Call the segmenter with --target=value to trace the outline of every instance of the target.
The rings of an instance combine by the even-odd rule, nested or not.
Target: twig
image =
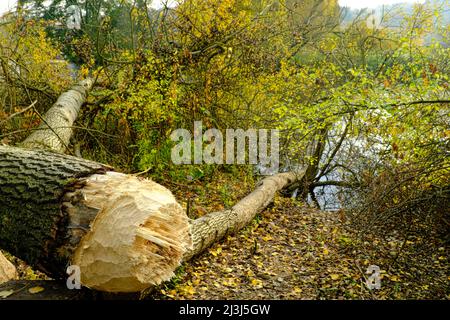
[[[36,105],[37,101],[36,99],[31,105],[22,110],[11,115],[6,119],[1,122],[0,121],[0,126],[4,124],[4,123],[9,121],[13,118],[31,109]]]

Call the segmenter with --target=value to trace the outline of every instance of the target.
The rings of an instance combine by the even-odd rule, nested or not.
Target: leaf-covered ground
[[[411,237],[406,241],[400,238],[362,240],[350,227],[343,214],[316,210],[289,199],[277,198],[274,205],[266,210],[254,220],[253,224],[237,234],[228,237],[180,268],[177,277],[170,282],[160,286],[150,297],[156,299],[450,299],[450,286],[449,247],[434,242],[432,248],[423,247],[424,239]],[[381,270],[381,290],[369,290],[366,285],[367,269],[370,265],[378,265]]]
[[[450,250],[448,245],[441,242],[438,237],[425,237],[421,234],[410,234],[407,239],[393,232],[379,236],[358,233],[354,225],[350,223],[343,212],[326,212],[315,209],[295,200],[277,197],[274,203],[255,218],[251,224],[237,234],[228,236],[205,252],[180,267],[175,278],[161,285],[146,298],[153,299],[450,299]],[[210,212],[230,207],[254,188],[254,181],[245,175],[239,180],[218,174],[212,181],[192,181],[189,185],[172,183],[169,187],[184,206],[191,217],[195,218]],[[29,280],[46,279],[45,275],[34,271],[21,260],[7,255],[18,268],[20,278]],[[366,285],[367,269],[371,265],[378,265],[381,271],[381,290],[369,290]],[[158,182],[168,185],[166,180]]]

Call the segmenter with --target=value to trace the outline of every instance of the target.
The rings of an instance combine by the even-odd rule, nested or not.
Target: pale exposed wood
[[[69,143],[73,131],[72,127],[78,115],[79,111],[85,100],[88,92],[91,88],[93,84],[92,79],[87,79],[82,81],[60,96],[55,104],[46,112],[40,125],[21,145],[26,148],[49,149],[58,152],[65,152]]]
[[[0,284],[17,278],[17,272],[13,264],[0,252]]]

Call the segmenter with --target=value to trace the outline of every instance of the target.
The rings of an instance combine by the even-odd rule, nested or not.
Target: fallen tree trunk
[[[150,180],[115,172],[106,165],[36,148],[62,152],[66,150],[72,133],[71,127],[84,100],[91,82],[87,81],[68,92],[45,114],[41,128],[25,140],[22,146],[36,150],[30,150],[0,145],[0,246],[23,260],[54,278],[66,278],[66,266],[77,265],[81,272],[81,283],[86,287],[109,292],[136,292],[170,279],[177,267],[229,233],[236,232],[246,225],[273,200],[276,192],[304,177],[305,171],[294,173],[282,173],[264,179],[253,192],[235,205],[232,209],[208,214],[197,220],[190,220],[169,190]]]
[[[61,212],[61,199],[65,193],[76,187],[78,179],[84,177],[107,170],[103,165],[46,151],[35,151],[18,148],[0,146],[0,241],[2,248],[13,254],[48,274],[65,273],[64,267],[67,262],[60,258],[57,252],[61,249],[62,239],[66,236],[61,228],[67,224],[67,218]]]
[[[214,243],[222,238],[227,234],[237,232],[251,222],[255,215],[263,210],[266,206],[272,202],[276,193],[292,183],[303,178],[305,170],[297,173],[292,172],[276,174],[261,181],[256,189],[229,210],[220,211],[208,214],[200,218],[191,221],[193,248],[185,253],[184,260],[188,260],[210,246]]]
[[[66,152],[71,137],[73,133],[73,124],[76,120],[81,107],[85,101],[87,95],[93,84],[92,78],[82,81],[60,96],[57,101],[46,113],[40,126],[20,145],[25,148],[44,149],[48,149],[57,152]]]

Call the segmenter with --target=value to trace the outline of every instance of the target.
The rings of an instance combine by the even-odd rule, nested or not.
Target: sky
[[[398,3],[413,3],[418,2],[420,3],[425,1],[423,0],[339,0],[339,5],[344,6],[350,7],[355,9],[368,8],[374,8],[381,5],[390,5]]]
[[[381,5],[386,4],[392,4],[402,2],[422,2],[425,0],[339,0],[340,6],[346,6],[357,9],[366,7],[371,8]],[[17,0],[0,0],[0,14],[2,14],[15,6]],[[156,3],[160,0],[154,0],[156,7]]]

